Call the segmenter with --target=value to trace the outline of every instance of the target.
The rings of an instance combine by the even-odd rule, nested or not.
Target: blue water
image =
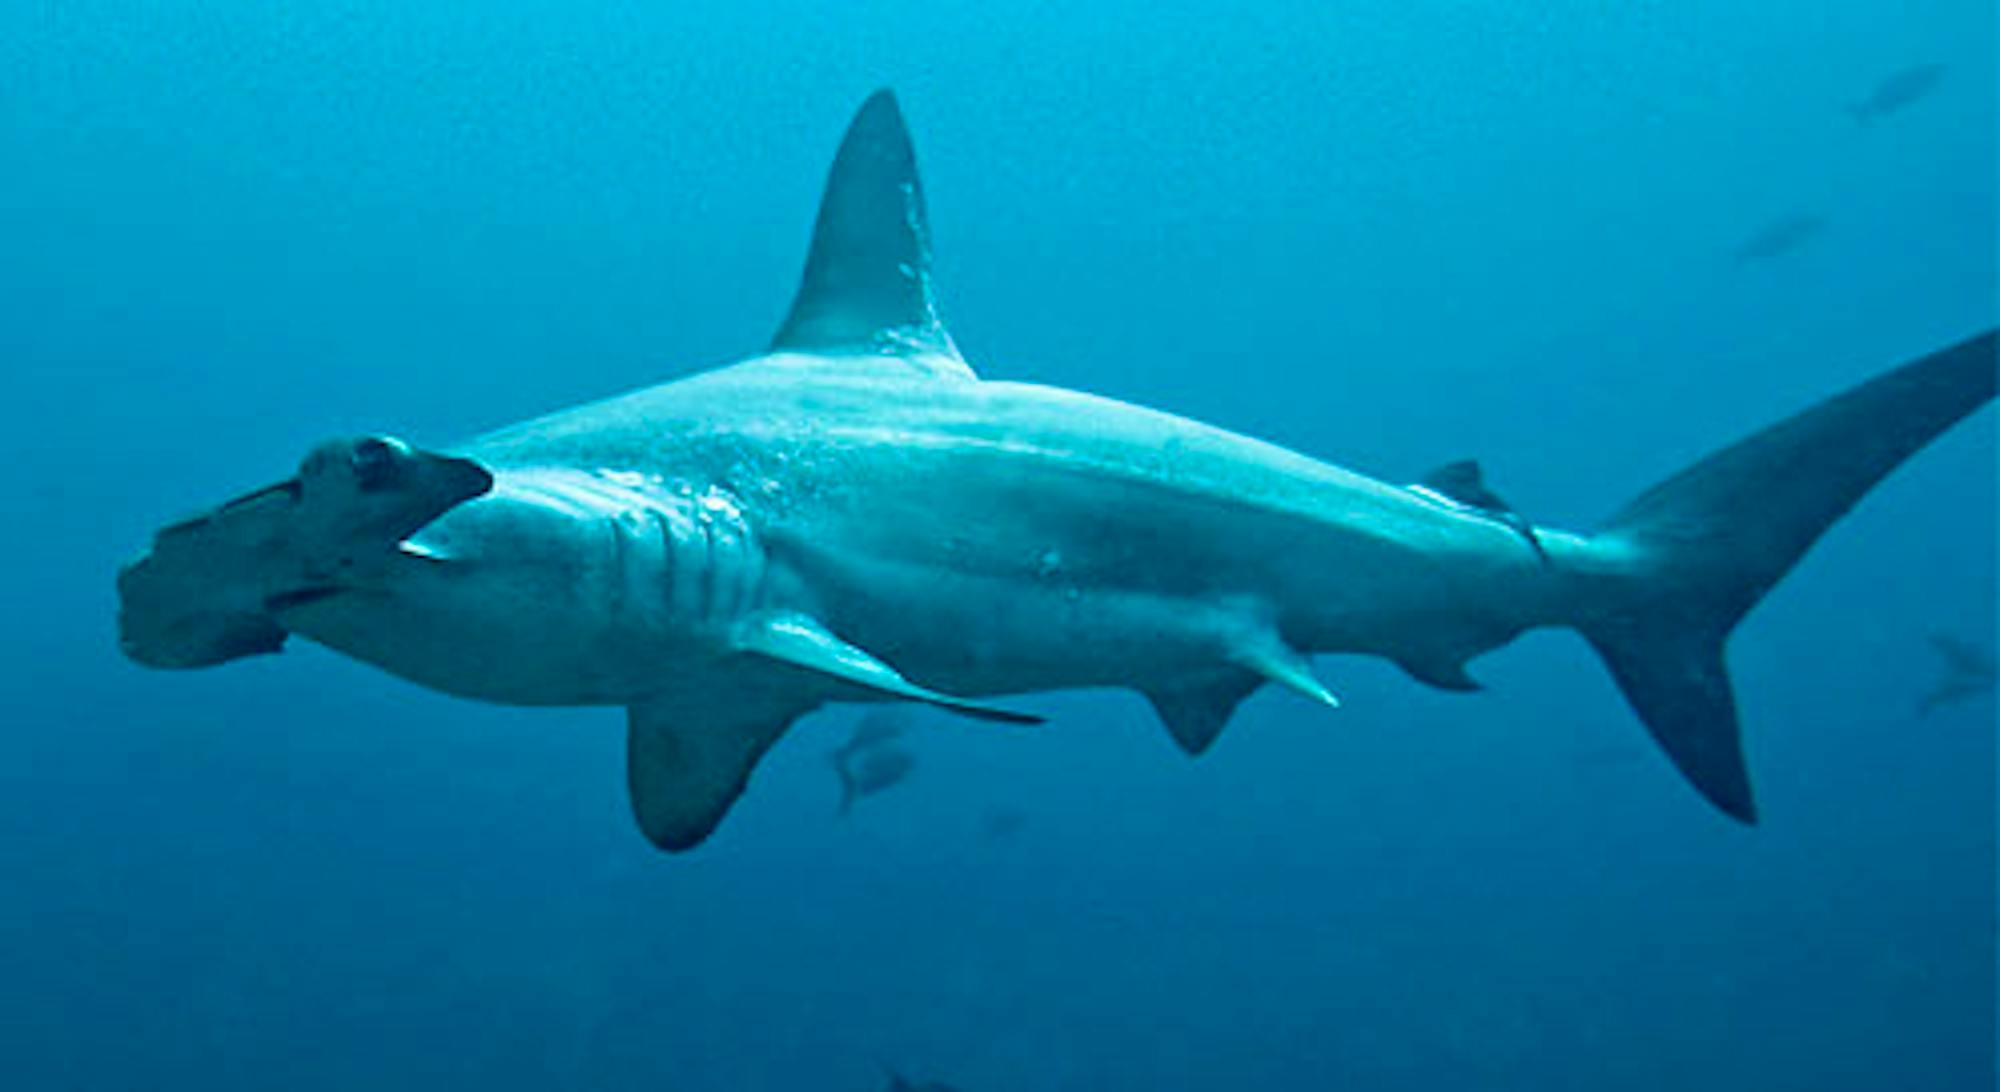
[[[1491,689],[1469,698],[1424,690],[1378,662],[1327,659],[1341,712],[1265,692],[1200,763],[1182,757],[1132,695],[1035,698],[1056,723],[1037,733],[933,719],[915,737],[916,773],[839,821],[827,759],[854,714],[820,713],[787,736],[711,844],[684,858],[659,856],[633,830],[623,793],[621,719],[609,710],[516,711],[447,700],[309,647],[200,674],[144,672],[116,653],[112,575],[163,520],[284,475],[319,437],[381,429],[430,443],[729,360],[763,345],[789,300],[826,162],[851,109],[878,84],[899,89],[927,178],[947,320],[984,374],[1085,388],[1211,420],[1396,480],[1477,455],[1496,489],[1540,522],[1585,526],[1693,457],[1866,375],[1992,324],[1996,313],[1996,20],[1990,0],[1692,2],[1669,5],[1485,2],[930,4],[26,3],[0,6],[0,573],[0,1088],[877,1090],[883,1062],[966,1090],[1992,1088],[1995,1028],[1995,730],[1990,701],[1913,715],[1935,672],[1926,633],[1993,639],[1996,433],[1990,408],[1921,455],[1835,530],[1739,633],[1731,649],[1765,824],[1742,830],[1703,805],[1653,750],[1588,650],[1570,634],[1537,633],[1474,666]],[[1863,127],[1843,111],[1894,70],[1946,63],[1935,94]],[[1769,222],[1801,214],[1828,225],[1790,254],[1739,265],[1730,255]],[[995,808],[1024,817],[1009,837],[982,833]]]

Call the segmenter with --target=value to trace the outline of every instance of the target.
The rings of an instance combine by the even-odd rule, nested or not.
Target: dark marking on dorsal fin
[[[932,280],[928,223],[912,145],[894,94],[885,89],[875,92],[857,112],[840,146],[826,183],[801,284],[789,314],[772,343],[773,351],[880,357],[941,375],[971,377],[940,318]]]

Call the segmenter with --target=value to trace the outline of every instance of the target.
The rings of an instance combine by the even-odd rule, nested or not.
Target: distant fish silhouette
[[[1737,265],[1777,258],[1797,250],[1823,233],[1828,223],[1823,217],[1810,214],[1795,214],[1774,220],[1744,242],[1733,254]]]
[[[885,1064],[884,1068],[888,1081],[886,1092],[958,1092],[955,1086],[935,1081],[912,1082]]]
[[[999,841],[1015,836],[1026,824],[1027,818],[1026,813],[1016,808],[1004,806],[991,807],[983,816],[981,827],[983,837],[988,841]]]
[[[1943,661],[1943,674],[1919,703],[1918,715],[1927,715],[1939,707],[1994,693],[1996,683],[1996,665],[1993,653],[1962,639],[1946,634],[1933,634],[1929,640]]]
[[[851,754],[877,747],[901,738],[907,726],[907,717],[899,710],[884,709],[870,712],[857,723],[848,741],[837,750],[842,754]]]
[[[1848,114],[1858,123],[1865,123],[1876,117],[1895,113],[1928,96],[1935,91],[1946,70],[1945,64],[1929,63],[1910,67],[1896,72],[1882,80],[1868,97],[1847,107]]]
[[[915,766],[914,755],[895,744],[903,733],[903,719],[899,714],[885,710],[869,714],[857,724],[850,739],[828,754],[843,789],[838,813],[845,816],[859,799],[882,791],[904,780]]]

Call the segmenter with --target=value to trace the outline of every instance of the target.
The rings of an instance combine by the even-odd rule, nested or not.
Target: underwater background
[[[829,760],[857,713],[818,713],[783,739],[712,842],[681,858],[656,854],[629,820],[615,710],[508,710],[445,699],[307,645],[210,673],[150,673],[118,655],[112,577],[163,521],[284,476],[319,438],[380,429],[430,444],[741,357],[764,345],[790,299],[827,162],[852,109],[877,85],[898,89],[926,177],[946,319],[982,374],[1087,389],[1208,420],[1399,482],[1464,456],[1535,521],[1584,528],[1695,457],[1875,372],[1992,325],[1996,314],[1996,17],[1991,0],[1638,3],[1387,0],[1213,4],[357,2],[227,4],[27,0],[0,6],[0,454],[6,622],[0,628],[0,1086],[12,1089],[882,1089],[886,1067],[965,1090],[1993,1088],[1995,1059],[1995,718],[1990,696],[1918,715],[1942,632],[1992,648],[1995,600],[1995,414],[1981,411],[1871,495],[1737,633],[1731,652],[1764,823],[1740,829],[1701,802],[1656,752],[1580,639],[1541,631],[1474,665],[1487,693],[1439,694],[1372,660],[1325,659],[1342,711],[1265,691],[1203,760],[1189,762],[1132,694],[1029,698],[1054,723],[1026,731],[917,713],[905,737],[910,775],[847,812]],[[1849,110],[1898,71],[1943,65],[1927,95],[1860,121]]]

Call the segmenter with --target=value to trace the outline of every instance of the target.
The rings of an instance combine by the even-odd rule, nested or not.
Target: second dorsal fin
[[[1486,486],[1480,464],[1475,460],[1462,460],[1440,466],[1424,476],[1417,484],[1437,494],[1464,505],[1490,511],[1512,511],[1511,507]]]
[[[1461,460],[1438,467],[1408,488],[1434,499],[1441,499],[1459,507],[1472,509],[1504,525],[1515,532],[1545,565],[1548,561],[1547,553],[1531,523],[1485,484],[1480,464],[1474,460]]]
[[[931,273],[929,234],[923,194],[908,133],[894,95],[886,89],[871,94],[849,126],[827,180],[800,288],[790,311],[773,342],[773,351],[882,357],[942,375],[971,376],[939,317]]]

